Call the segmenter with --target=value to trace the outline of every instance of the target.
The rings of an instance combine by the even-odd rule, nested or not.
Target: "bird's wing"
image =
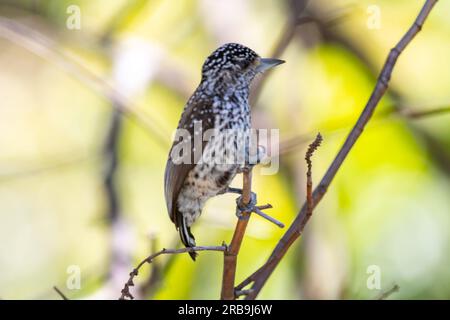
[[[214,116],[212,112],[212,101],[202,100],[198,100],[197,102],[193,101],[187,104],[183,112],[177,129],[185,129],[190,134],[192,143],[190,143],[191,155],[191,161],[188,163],[174,163],[172,159],[172,151],[176,146],[180,147],[180,143],[186,142],[186,140],[174,141],[170,152],[165,171],[165,199],[169,215],[173,223],[178,227],[176,216],[177,211],[176,204],[177,199],[186,178],[189,173],[195,166],[201,156],[193,152],[192,153],[194,134],[194,126],[192,124],[194,119],[202,119],[202,131],[200,137],[201,140],[205,131],[214,127]],[[204,151],[207,141],[202,141],[202,152]]]

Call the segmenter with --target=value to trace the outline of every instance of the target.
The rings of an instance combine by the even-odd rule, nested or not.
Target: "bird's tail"
[[[185,246],[186,247],[194,247],[196,246],[195,239],[190,230],[190,226],[187,226],[186,222],[182,214],[178,212],[177,217],[177,222],[179,234],[182,242]],[[188,252],[193,261],[197,260],[196,259],[197,253],[194,251],[190,251],[192,252]]]

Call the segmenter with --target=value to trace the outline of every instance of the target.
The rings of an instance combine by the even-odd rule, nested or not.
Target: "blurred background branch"
[[[109,82],[101,77],[95,74],[79,60],[75,61],[70,58],[69,54],[60,49],[60,46],[51,39],[40,33],[16,21],[0,16],[0,37],[7,39],[12,42],[27,49],[51,63],[55,64],[78,79],[84,84],[89,86],[107,99],[113,102],[112,106],[116,108],[119,112],[124,113],[146,129],[162,148],[166,148],[168,143],[167,138],[168,134],[164,134],[164,130],[159,126],[148,116],[139,111],[137,107],[128,107],[133,104],[123,96],[118,89],[113,88]]]

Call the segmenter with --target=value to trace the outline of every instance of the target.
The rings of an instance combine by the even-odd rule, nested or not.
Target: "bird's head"
[[[249,48],[237,43],[228,43],[215,50],[206,60],[202,68],[202,81],[222,86],[225,85],[235,85],[248,87],[256,74],[261,73],[284,62],[283,60],[268,58],[261,58],[259,55]]]

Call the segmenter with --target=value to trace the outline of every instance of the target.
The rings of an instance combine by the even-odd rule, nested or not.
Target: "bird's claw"
[[[242,189],[239,188],[227,187],[224,191],[223,193],[231,193],[242,194]]]
[[[237,203],[236,210],[236,216],[240,219],[248,219],[249,216],[248,213],[254,212],[256,207],[257,199],[256,193],[252,192],[251,193],[250,199],[249,203],[245,204],[242,203],[242,196],[241,196],[236,199],[236,205]]]

